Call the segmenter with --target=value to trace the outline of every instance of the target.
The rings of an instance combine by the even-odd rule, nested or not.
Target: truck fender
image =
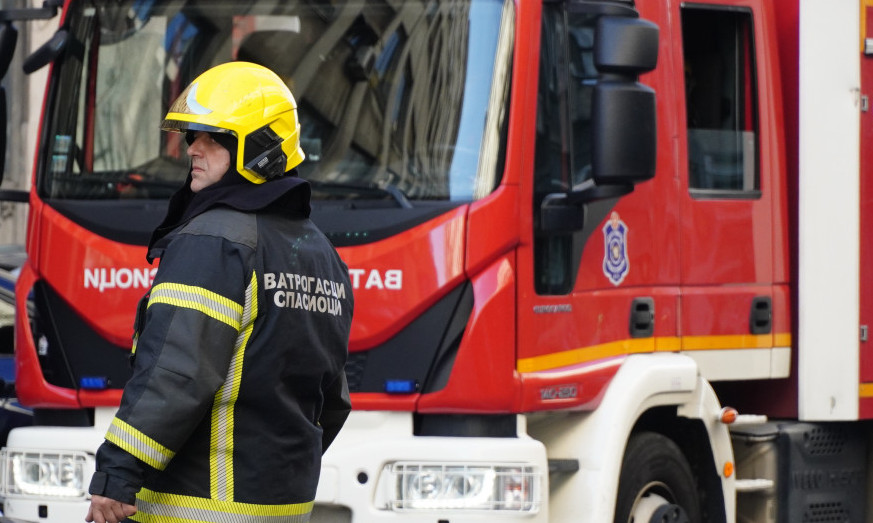
[[[587,412],[540,413],[529,416],[528,434],[544,443],[550,460],[572,459],[578,461],[579,467],[576,473],[550,475],[550,512],[552,521],[577,521],[578,514],[584,514],[586,521],[609,523],[613,522],[623,455],[634,425],[645,412],[655,407],[676,406],[678,415],[703,420],[718,470],[733,457],[728,428],[718,421],[719,403],[710,385],[699,376],[697,365],[689,356],[673,353],[628,355],[606,390],[602,401],[595,411]],[[734,476],[727,479],[721,476],[728,521],[734,521]]]

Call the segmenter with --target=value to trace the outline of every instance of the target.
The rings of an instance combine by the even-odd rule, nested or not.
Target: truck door
[[[773,106],[779,102],[759,54],[766,34],[755,24],[757,7],[726,6],[707,3],[677,4],[682,36],[681,61],[685,92],[686,137],[679,149],[687,148],[680,170],[681,200],[681,348],[697,360],[705,377],[711,380],[752,379],[787,376],[789,363],[788,343],[785,339],[788,306],[784,284],[774,295],[774,270],[784,282],[784,252],[774,248],[774,199],[778,194],[778,143],[773,126]],[[774,345],[774,334],[779,334],[780,343]],[[778,236],[779,245],[784,245],[784,237]]]
[[[561,370],[581,374],[599,366],[618,365],[624,355],[678,347],[676,325],[678,294],[678,207],[651,203],[677,201],[672,141],[659,139],[673,123],[668,94],[662,97],[659,80],[670,69],[659,64],[655,70],[640,77],[640,83],[655,90],[657,101],[657,157],[655,178],[638,184],[631,194],[585,203],[583,228],[565,232],[546,231],[539,221],[542,202],[548,195],[565,192],[591,181],[592,143],[599,138],[592,133],[592,101],[596,83],[605,76],[595,65],[595,42],[603,17],[635,19],[639,16],[634,10],[617,2],[544,2],[542,8],[534,161],[530,200],[521,204],[534,214],[518,251],[519,319],[518,369],[525,379],[546,379]],[[644,19],[659,26],[658,13],[646,13]],[[550,389],[540,389],[548,399]]]

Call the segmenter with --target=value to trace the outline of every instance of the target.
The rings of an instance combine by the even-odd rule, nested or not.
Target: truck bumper
[[[548,521],[548,465],[545,446],[527,435],[524,417],[518,417],[518,437],[503,438],[414,436],[411,413],[353,411],[340,434],[323,458],[321,475],[312,522],[375,521],[433,522],[439,520],[449,520],[453,523],[472,521]],[[474,500],[435,500],[428,495],[447,488],[452,479],[445,476],[436,479],[426,471],[446,472],[471,469],[488,471],[492,479],[508,470],[524,471],[529,480],[521,490],[535,488],[535,492],[529,492],[529,503],[505,503],[498,499],[491,504]],[[499,479],[483,489],[501,490]],[[403,486],[414,485],[411,492]],[[408,475],[397,470],[414,472]]]
[[[519,417],[517,437],[501,438],[414,436],[412,414],[405,412],[377,412],[353,411],[343,429],[324,457],[312,522],[402,521],[412,523],[449,519],[453,523],[495,521],[548,522],[548,464],[544,445],[527,435],[524,417]],[[405,467],[399,477],[412,478],[422,470],[432,479],[432,471],[483,470],[491,483],[483,482],[485,491],[511,488],[517,472],[527,480],[524,489],[515,491],[520,493],[522,501],[516,504],[502,502],[465,504],[460,502],[448,507],[419,497],[411,503],[398,501],[398,465]],[[86,490],[94,469],[93,454],[101,443],[114,410],[108,409],[96,417],[97,426],[84,428],[30,427],[13,431],[8,442],[7,450],[25,449],[34,451],[83,453],[88,456],[83,484]],[[84,520],[89,504],[87,497],[65,500],[56,498],[6,495],[0,523],[66,523]]]
[[[21,516],[6,516],[0,517],[0,523],[66,523],[83,521],[88,511],[89,503],[85,501],[67,502],[61,502],[53,500],[40,500],[31,499],[27,500],[14,500],[11,505],[8,499],[4,503],[4,508],[7,512],[10,508]],[[45,513],[49,517],[39,518],[38,513]]]

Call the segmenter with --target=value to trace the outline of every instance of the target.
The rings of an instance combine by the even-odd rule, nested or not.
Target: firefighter
[[[327,239],[309,219],[310,185],[296,175],[295,167],[303,161],[295,101],[284,82],[270,70],[251,63],[233,62],[216,66],[195,79],[169,109],[162,129],[185,133],[192,168],[185,184],[172,198],[166,218],[152,236],[147,258],[161,260],[153,284],[138,310],[133,345],[133,373],[123,392],[121,404],[96,455],[97,469],[90,484],[91,504],[85,521],[116,523],[126,517],[134,521],[308,522],[319,476],[321,458],[351,411],[344,369],[354,303],[347,268]]]

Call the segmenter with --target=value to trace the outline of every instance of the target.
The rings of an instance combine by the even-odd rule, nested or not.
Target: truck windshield
[[[333,199],[391,197],[415,200],[469,201],[488,195],[499,182],[503,164],[514,9],[510,0],[394,1],[381,0],[319,1],[138,0],[123,2],[72,2],[64,27],[70,32],[62,56],[56,61],[38,186],[41,196],[52,199],[166,199],[183,183],[189,169],[183,136],[159,130],[169,105],[197,75],[214,65],[233,60],[251,61],[269,67],[287,82],[297,101],[305,160],[298,173],[313,182],[315,198]]]

